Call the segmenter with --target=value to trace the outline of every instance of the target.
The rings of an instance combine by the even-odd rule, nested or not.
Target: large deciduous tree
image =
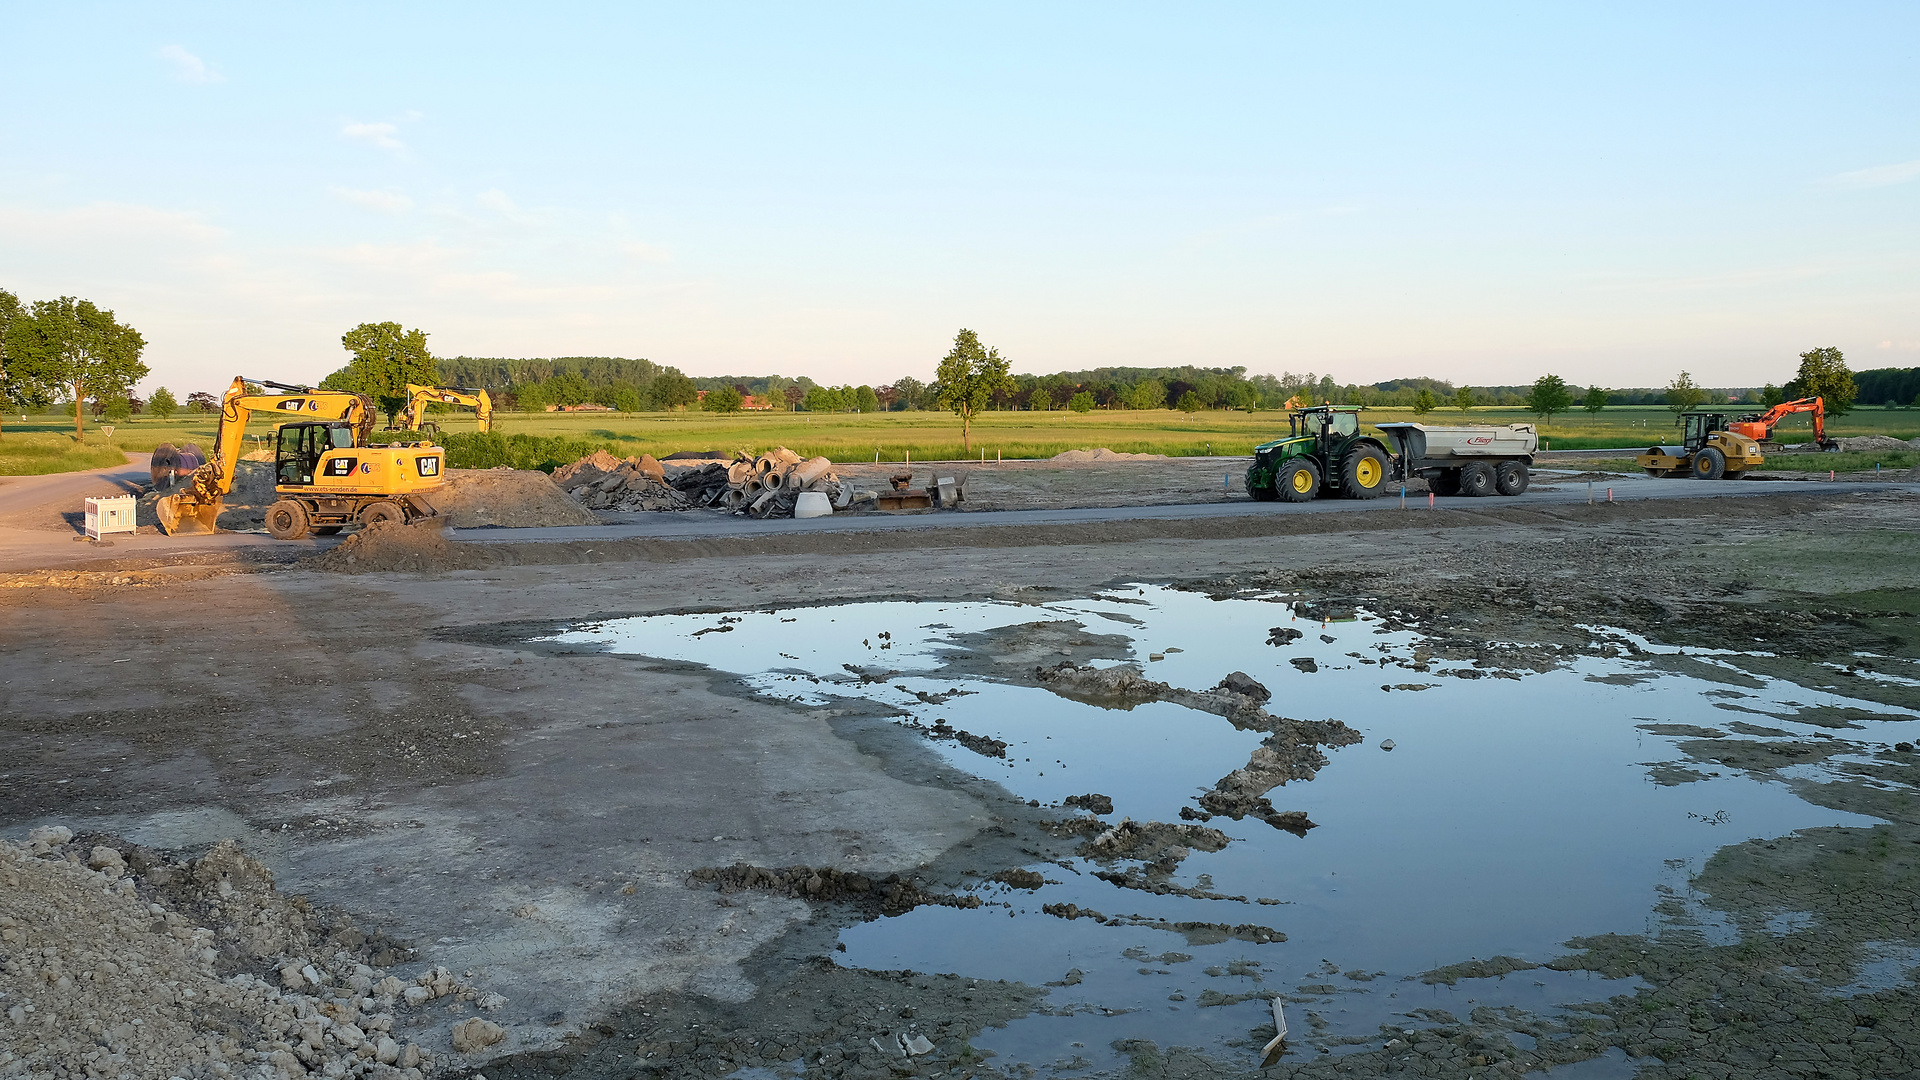
[[[1607,389],[1595,385],[1588,387],[1581,406],[1592,415],[1597,416],[1610,404],[1611,394]]]
[[[174,394],[167,388],[163,386],[156,389],[149,399],[147,407],[149,412],[163,421],[169,419],[178,410],[178,403]]]
[[[1822,347],[1800,354],[1800,367],[1795,379],[1788,384],[1786,394],[1789,399],[1817,396],[1822,398],[1824,412],[1831,415],[1843,415],[1852,409],[1858,393],[1856,383],[1840,349],[1833,347]]]
[[[996,392],[1010,392],[1015,385],[1009,376],[1009,361],[999,355],[997,349],[983,346],[974,330],[962,328],[957,334],[952,349],[939,363],[936,373],[939,403],[963,419],[963,449],[971,453],[970,427],[972,419],[986,406]]]
[[[405,329],[397,322],[361,323],[343,335],[341,344],[354,356],[347,366],[328,375],[321,383],[321,388],[368,395],[386,415],[390,426],[407,403],[405,388],[409,383],[431,385],[438,381],[435,362],[427,346],[427,333],[417,329]]]
[[[6,343],[9,386],[19,380],[22,396],[33,401],[51,400],[53,392],[70,393],[75,403],[75,439],[84,435],[84,403],[90,395],[103,399],[127,395],[135,383],[149,372],[140,359],[146,342],[136,329],[119,322],[112,311],[100,309],[90,301],[63,296],[55,300],[37,301],[8,320]]]
[[[1683,371],[1666,387],[1667,404],[1670,410],[1678,414],[1697,408],[1706,398],[1706,392],[1694,382],[1689,372]]]
[[[1567,411],[1573,404],[1572,394],[1563,378],[1549,374],[1537,379],[1527,397],[1527,409],[1544,420],[1550,420],[1553,415]]]

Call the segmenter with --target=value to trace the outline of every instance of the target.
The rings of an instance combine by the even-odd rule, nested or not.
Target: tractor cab
[[[1314,438],[1324,445],[1345,440],[1358,434],[1360,426],[1358,415],[1360,406],[1342,407],[1323,406],[1296,410],[1289,415],[1291,438],[1309,437]]]
[[[1324,493],[1356,498],[1373,498],[1385,493],[1387,482],[1396,476],[1391,454],[1380,439],[1360,434],[1359,406],[1324,406],[1296,409],[1289,414],[1289,436],[1257,446],[1246,480],[1248,493],[1257,500],[1307,501]]]
[[[277,486],[311,486],[320,467],[322,456],[332,450],[352,448],[355,444],[355,424],[342,421],[286,424],[278,428],[275,477]]]

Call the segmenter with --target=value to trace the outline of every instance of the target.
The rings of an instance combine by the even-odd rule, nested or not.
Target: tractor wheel
[[[387,501],[375,501],[363,507],[358,516],[361,525],[368,526],[380,521],[404,522],[404,513],[397,504]]]
[[[1255,486],[1249,483],[1246,490],[1254,501],[1275,501],[1280,497],[1273,486]]]
[[[1458,470],[1444,470],[1429,480],[1430,491],[1437,496],[1448,497],[1460,495],[1460,476]]]
[[[1502,496],[1517,496],[1522,494],[1528,489],[1530,481],[1529,470],[1524,462],[1511,461],[1500,464],[1496,470],[1496,489]]]
[[[1274,486],[1280,498],[1290,502],[1309,502],[1318,494],[1321,484],[1321,477],[1318,469],[1310,459],[1297,458],[1280,467],[1276,474]]]
[[[1383,495],[1386,489],[1387,463],[1381,452],[1373,447],[1363,446],[1356,449],[1347,456],[1342,469],[1342,491],[1348,498],[1369,499]]]
[[[1495,471],[1491,465],[1485,462],[1473,462],[1462,467],[1459,473],[1459,493],[1464,496],[1473,497],[1484,497],[1495,494],[1497,480]]]
[[[309,532],[309,516],[305,507],[296,501],[280,500],[270,506],[265,515],[265,525],[270,535],[277,539],[290,540],[304,538]]]
[[[1726,459],[1723,453],[1717,448],[1709,446],[1702,448],[1695,454],[1691,469],[1692,476],[1699,479],[1716,480],[1724,476],[1726,469]]]

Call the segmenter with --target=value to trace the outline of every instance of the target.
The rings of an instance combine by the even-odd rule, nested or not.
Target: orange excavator
[[[1728,430],[1763,444],[1763,449],[1778,449],[1778,444],[1773,443],[1774,426],[1784,417],[1798,413],[1811,413],[1815,443],[1823,450],[1836,449],[1838,444],[1825,436],[1823,399],[1819,397],[1808,397],[1776,405],[1765,413],[1744,416],[1728,426]]]

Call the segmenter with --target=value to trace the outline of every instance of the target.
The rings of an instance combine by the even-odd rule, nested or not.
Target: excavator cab
[[[283,425],[279,430],[276,454],[276,484],[280,486],[312,486],[323,454],[330,450],[352,448],[355,444],[355,425],[349,422],[316,422]]]

